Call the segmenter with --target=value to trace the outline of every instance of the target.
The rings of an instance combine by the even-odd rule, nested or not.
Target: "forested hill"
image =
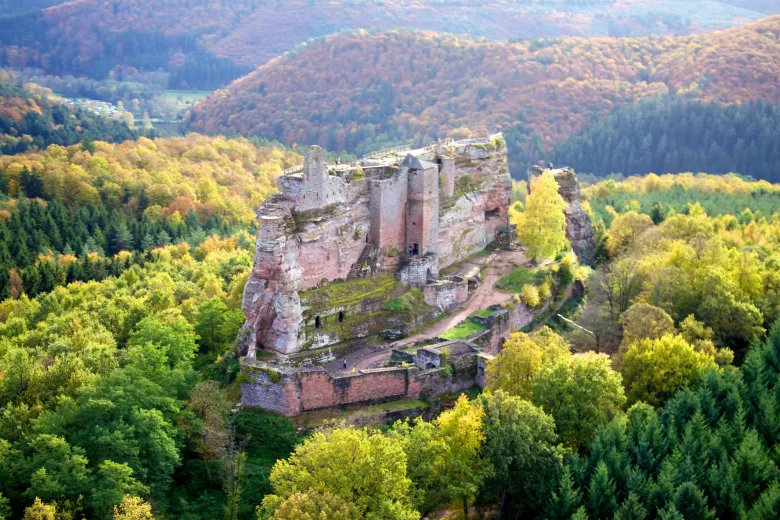
[[[447,135],[463,137],[499,129],[506,133],[514,175],[558,142],[578,131],[587,123],[619,106],[632,104],[644,98],[673,92],[690,99],[733,103],[762,97],[777,103],[780,93],[776,79],[780,76],[780,15],[742,27],[695,36],[677,37],[565,39],[514,43],[486,42],[427,32],[392,31],[375,34],[364,32],[332,36],[269,63],[196,106],[190,116],[190,128],[202,132],[255,134],[289,143],[313,143],[359,153],[408,140],[423,141]]]
[[[44,68],[48,74],[61,75],[68,73],[102,79],[117,66],[119,75],[135,70],[168,75],[172,88],[210,88],[224,84],[311,38],[346,30],[362,29],[382,30],[405,27],[499,39],[571,36],[612,36],[659,34],[689,34],[737,25],[780,11],[776,2],[760,0],[544,0],[399,0],[391,2],[382,0],[288,0],[282,1],[232,0],[228,2],[211,0],[76,0],[72,2],[0,0],[0,13],[10,17],[0,20],[0,66]]]
[[[67,147],[52,145],[44,151],[0,158],[0,299],[23,292],[32,297],[67,282],[103,279],[145,259],[154,248],[185,242],[195,249],[213,233],[226,236],[238,230],[253,228],[255,220],[254,208],[276,189],[276,180],[285,168],[300,162],[299,154],[279,148],[254,145],[246,140],[215,139],[192,134],[186,137],[149,140],[145,138],[116,145],[96,141],[91,151],[82,145]]]
[[[704,103],[677,98],[664,97],[621,108],[602,120],[586,126],[580,132],[556,146],[550,157],[555,163],[576,166],[578,172],[602,176],[617,172],[627,175],[653,172],[707,172],[720,174],[734,172],[775,183],[780,183],[780,111],[776,105],[759,101],[725,106],[715,103]]]
[[[34,148],[41,149],[51,144],[70,145],[81,142],[86,139],[116,142],[137,138],[138,134],[121,119],[113,119],[101,116],[80,108],[67,106],[52,98],[50,90],[34,85],[17,86],[13,77],[0,70],[0,155],[24,152]]]

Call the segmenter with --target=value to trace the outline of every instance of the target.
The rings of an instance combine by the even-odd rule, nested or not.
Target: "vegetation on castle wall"
[[[383,301],[389,300],[391,295],[403,285],[393,274],[379,274],[371,277],[361,277],[348,280],[330,282],[320,287],[299,293],[303,307],[308,307],[311,313],[319,313],[328,312],[338,308],[359,305],[363,300],[368,299]]]

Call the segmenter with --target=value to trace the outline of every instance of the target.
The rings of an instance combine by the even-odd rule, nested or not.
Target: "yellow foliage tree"
[[[539,368],[544,364],[561,360],[567,359],[570,354],[569,346],[564,339],[546,326],[532,334],[520,333],[513,333],[504,344],[502,350],[488,366],[486,375],[487,383],[486,389],[490,391],[503,390],[510,394],[530,399],[532,388],[531,383]]]
[[[549,257],[554,255],[566,246],[566,224],[564,211],[568,207],[558,192],[559,187],[552,173],[545,172],[531,180],[531,191],[526,200],[526,208],[522,221],[521,238],[527,249],[528,256],[534,259]]]
[[[113,516],[114,520],[154,520],[154,517],[152,513],[151,506],[142,499],[141,498],[128,495],[126,495],[119,506],[115,506]]]

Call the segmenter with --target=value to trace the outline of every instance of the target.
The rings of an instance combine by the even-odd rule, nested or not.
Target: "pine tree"
[[[590,514],[596,518],[611,518],[617,508],[616,488],[614,480],[610,478],[608,467],[603,461],[599,461],[595,471],[592,476],[588,490],[588,496],[587,503]]]
[[[614,516],[614,520],[644,520],[647,516],[647,511],[643,506],[635,493],[629,493],[628,497],[622,504]]]
[[[707,503],[707,499],[703,492],[692,482],[685,482],[679,486],[676,494],[674,503],[676,508],[685,520],[712,520],[715,516],[715,512],[708,507]]]
[[[582,502],[582,494],[574,485],[574,480],[569,467],[565,466],[560,477],[558,492],[553,492],[546,511],[548,518],[565,520],[570,518],[581,506]]]

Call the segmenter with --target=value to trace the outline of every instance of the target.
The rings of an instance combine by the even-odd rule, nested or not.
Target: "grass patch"
[[[394,291],[403,285],[393,274],[381,274],[374,276],[330,283],[326,286],[302,292],[300,296],[303,303],[311,308],[313,312],[322,312],[337,307],[342,307],[356,304],[367,298],[385,299]]]
[[[495,288],[501,291],[515,293],[519,293],[524,285],[537,283],[540,277],[539,270],[525,267],[518,267],[502,278],[495,284]]]
[[[405,311],[411,311],[420,306],[420,305],[424,305],[424,298],[423,291],[418,288],[412,288],[402,296],[391,300],[386,303],[384,309],[398,312]]]
[[[486,308],[485,309],[481,309],[471,315],[478,317],[487,318],[494,312],[492,309]]]
[[[355,410],[350,412],[350,415],[359,412],[370,413],[401,411],[415,409],[425,409],[428,405],[424,402],[418,399],[406,398],[405,399],[372,405]]]
[[[479,331],[483,330],[484,327],[479,323],[473,320],[469,319],[459,325],[441,335],[442,338],[450,340],[464,339]]]

